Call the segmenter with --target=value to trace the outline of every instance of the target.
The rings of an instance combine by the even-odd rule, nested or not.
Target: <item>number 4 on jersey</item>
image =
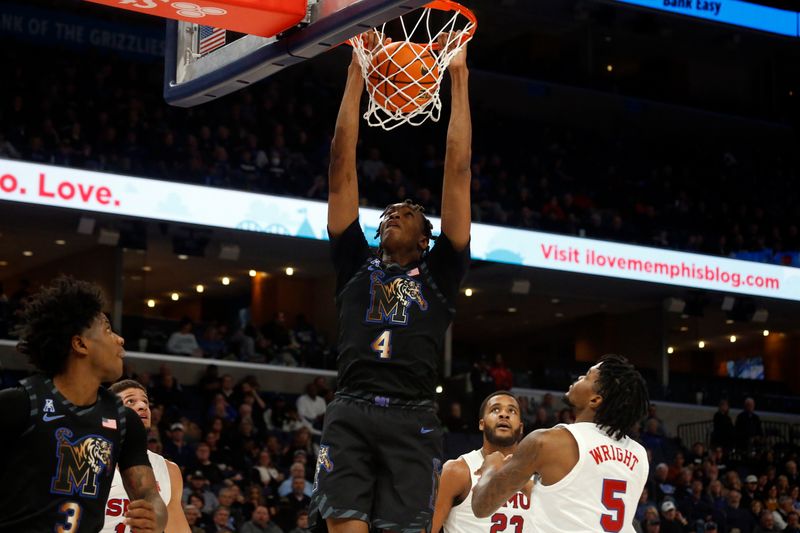
[[[392,354],[391,351],[391,340],[392,330],[384,330],[371,344],[371,349],[377,353],[380,359],[390,359]]]

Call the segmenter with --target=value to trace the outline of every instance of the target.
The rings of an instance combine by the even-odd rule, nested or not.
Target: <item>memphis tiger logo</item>
[[[51,492],[55,494],[77,495],[91,497],[98,497],[99,477],[104,472],[109,476],[113,473],[112,456],[113,443],[98,435],[91,435],[79,438],[74,441],[69,440],[73,437],[72,431],[66,428],[60,428],[55,431],[58,461],[56,473],[51,482]]]
[[[421,284],[411,278],[400,276],[384,280],[385,273],[381,271],[373,271],[370,277],[371,282],[370,291],[370,304],[366,318],[367,322],[387,323],[403,325],[408,324],[409,308],[415,303],[421,311],[427,311],[428,304],[422,293]]]
[[[329,451],[330,449],[329,445],[321,445],[319,451],[315,471],[313,488],[313,492],[316,492],[318,487],[319,475],[321,469],[324,469],[328,474],[332,471],[334,467],[333,461],[331,460]]]

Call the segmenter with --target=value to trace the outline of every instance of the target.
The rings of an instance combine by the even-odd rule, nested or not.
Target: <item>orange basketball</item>
[[[429,102],[437,88],[439,74],[435,59],[428,48],[422,45],[410,42],[391,42],[375,54],[367,81],[367,87],[374,101],[382,108],[391,113],[409,113]]]

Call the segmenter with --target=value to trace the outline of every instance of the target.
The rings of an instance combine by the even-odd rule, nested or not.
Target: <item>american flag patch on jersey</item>
[[[210,52],[226,44],[226,30],[223,28],[216,28],[209,26],[203,26],[201,25],[199,29],[199,53],[202,55]]]
[[[102,420],[102,426],[106,428],[113,429],[117,429],[117,421],[114,419],[108,419],[104,417]]]

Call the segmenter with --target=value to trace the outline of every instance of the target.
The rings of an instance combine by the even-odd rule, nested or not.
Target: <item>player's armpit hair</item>
[[[618,440],[629,434],[636,423],[646,414],[649,403],[649,395],[646,383],[642,376],[628,360],[622,356],[610,354],[602,357],[599,363],[599,377],[597,381],[597,392],[603,399],[595,414],[594,421],[611,437]]]
[[[73,336],[82,334],[93,322],[102,311],[104,302],[100,288],[95,284],[78,280],[62,275],[48,286],[43,288],[26,302],[20,315],[20,322],[16,329],[16,333],[20,340],[17,346],[18,351],[28,356],[31,363],[47,376],[52,377],[64,371],[67,360],[71,352],[71,344]]]

